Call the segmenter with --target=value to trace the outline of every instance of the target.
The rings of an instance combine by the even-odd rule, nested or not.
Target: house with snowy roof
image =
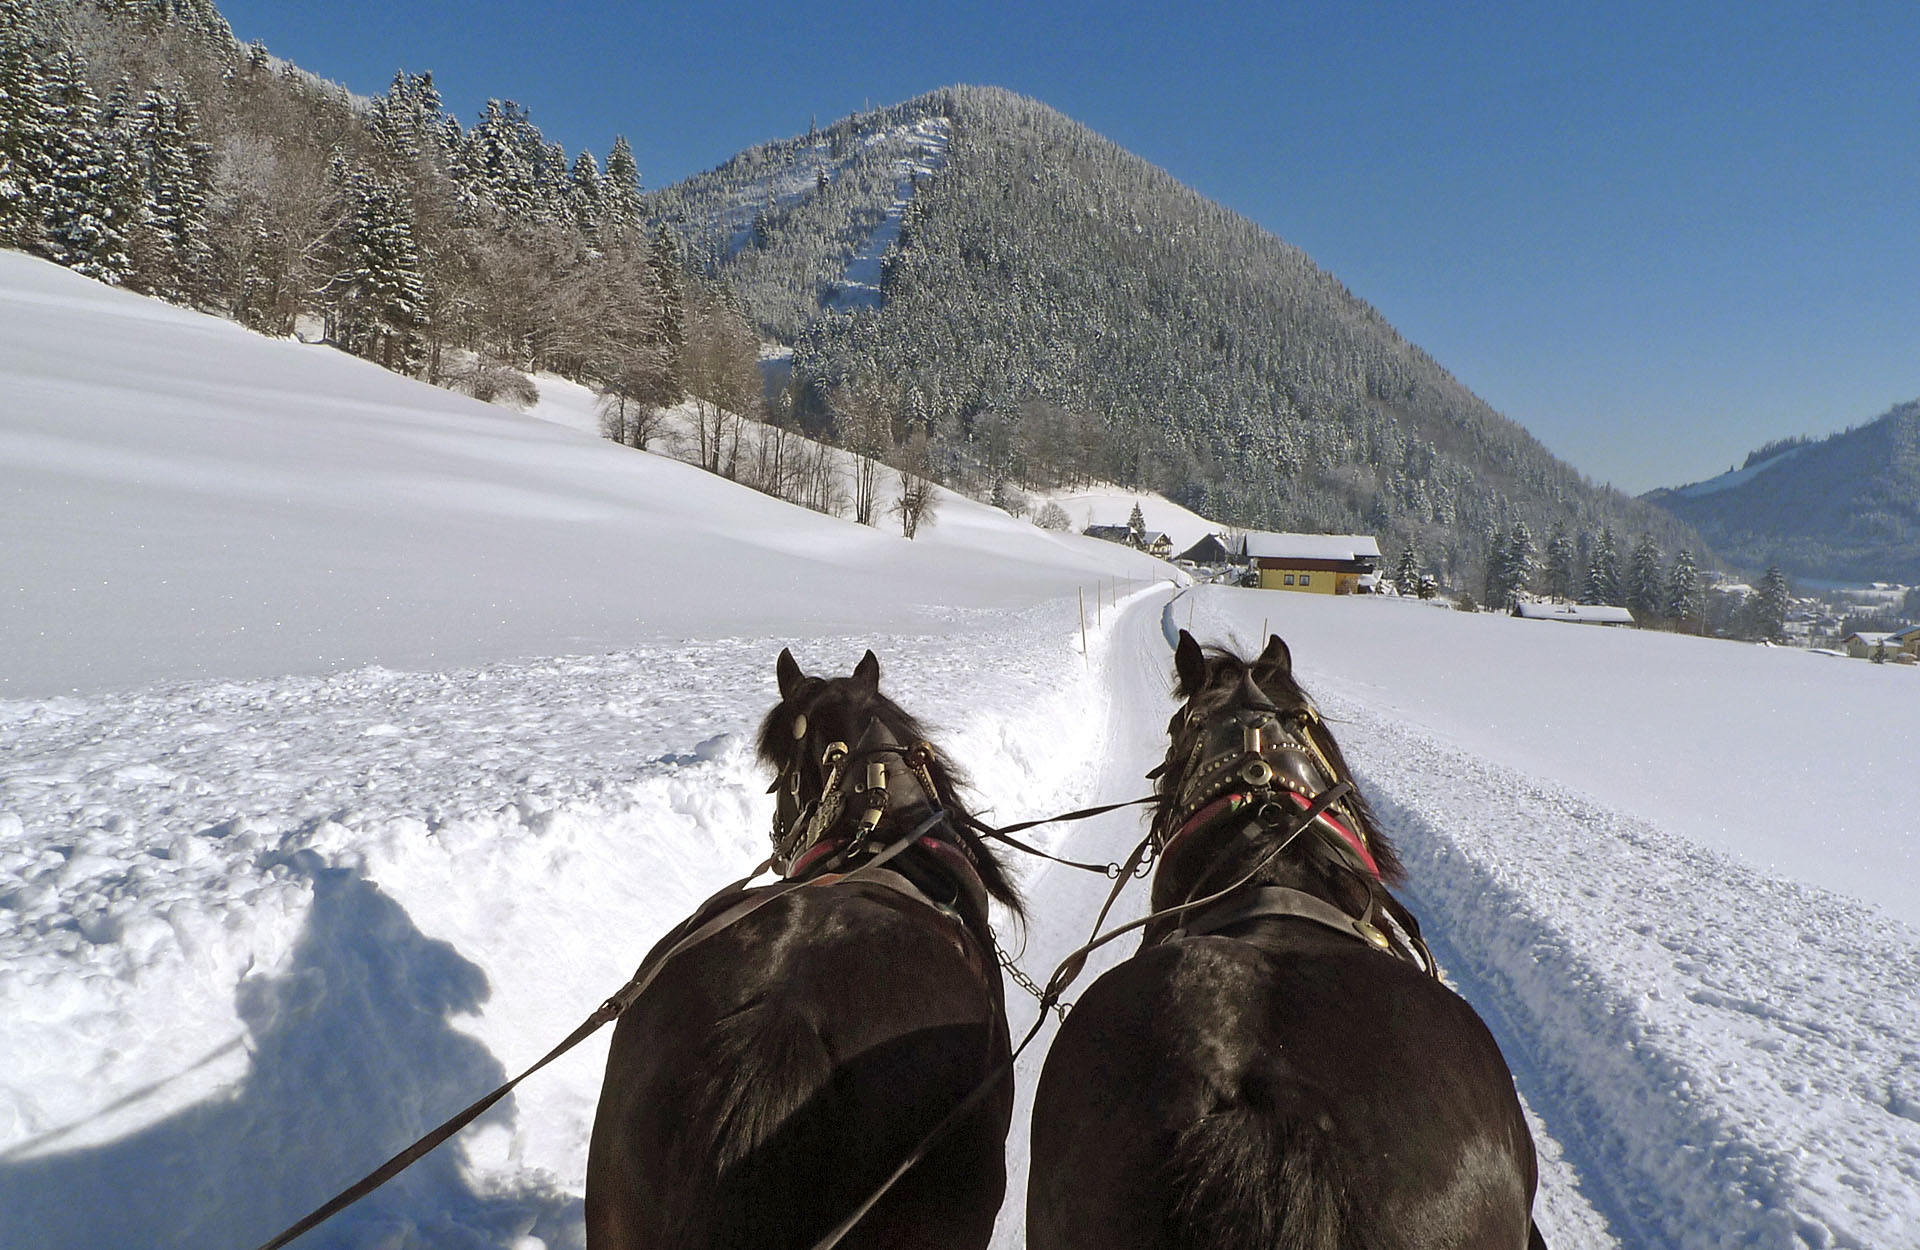
[[[1848,635],[1842,641],[1841,645],[1849,656],[1856,658],[1873,659],[1877,654],[1882,660],[1903,663],[1920,662],[1920,626],[1910,626],[1896,631],[1858,631]]]
[[[1895,648],[1887,641],[1894,636],[1891,631],[1857,631],[1849,634],[1841,640],[1841,646],[1851,658],[1870,659],[1877,649],[1883,648],[1887,651],[1891,651]]]
[[[1325,594],[1369,593],[1372,589],[1380,558],[1378,543],[1372,535],[1278,533],[1254,531],[1245,535],[1245,554],[1261,588]]]
[[[1197,566],[1225,565],[1240,562],[1244,557],[1239,541],[1218,533],[1208,533],[1190,547],[1176,555],[1176,561]]]

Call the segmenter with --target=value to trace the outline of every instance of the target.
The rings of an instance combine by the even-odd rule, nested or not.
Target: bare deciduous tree
[[[834,396],[832,404],[839,441],[854,456],[853,475],[853,497],[854,519],[861,524],[875,524],[879,464],[893,452],[894,396],[881,384],[863,380],[843,386]]]
[[[903,535],[911,541],[921,526],[933,524],[937,511],[937,498],[934,486],[929,477],[929,460],[926,436],[922,430],[900,449],[896,464],[900,478],[900,494],[890,511],[900,519]]]
[[[680,378],[695,408],[694,448],[699,466],[732,479],[740,473],[741,418],[760,409],[762,384],[758,361],[758,341],[740,313],[717,296],[702,293],[691,300],[680,361]]]

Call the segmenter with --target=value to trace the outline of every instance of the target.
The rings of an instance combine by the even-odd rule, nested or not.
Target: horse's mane
[[[1170,749],[1156,777],[1154,825],[1163,836],[1171,831],[1159,827],[1172,818],[1196,736],[1204,732],[1207,722],[1231,706],[1244,678],[1249,677],[1284,715],[1314,706],[1308,694],[1294,676],[1289,659],[1276,663],[1251,662],[1222,647],[1209,645],[1201,650],[1205,661],[1193,679],[1177,667],[1174,693],[1184,704],[1169,723]],[[1391,883],[1404,879],[1404,868],[1390,840],[1385,836],[1371,807],[1356,786],[1342,801],[1359,823],[1384,881]],[[1351,778],[1353,774],[1330,728],[1322,720],[1319,744],[1342,777]]]
[[[957,841],[963,843],[988,893],[1023,919],[1025,912],[1019,893],[995,852],[973,831],[974,816],[968,794],[969,781],[962,770],[950,763],[921,722],[885,695],[855,677],[820,678],[808,676],[768,712],[756,739],[759,758],[779,775],[801,764],[803,751],[817,750],[836,735],[842,741],[853,743],[869,719],[877,720],[902,744],[924,741],[935,747],[930,770],[951,818],[947,823]],[[794,737],[795,716],[805,714],[810,728],[803,738]]]

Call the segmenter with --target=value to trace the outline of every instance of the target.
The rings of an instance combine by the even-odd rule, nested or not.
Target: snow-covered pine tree
[[[1410,537],[1403,547],[1393,577],[1394,585],[1401,595],[1410,597],[1416,595],[1419,589],[1421,578],[1418,555],[1414,541]]]
[[[192,302],[205,292],[212,258],[208,240],[208,216],[211,193],[211,158],[209,146],[197,137],[199,124],[194,104],[176,89],[154,88],[145,93],[132,118],[131,149],[144,184],[141,209],[133,233],[137,269],[133,277],[145,289],[175,302]]]
[[[681,363],[685,345],[687,320],[687,282],[679,240],[669,224],[661,223],[649,247],[647,264],[661,303],[660,329],[667,370],[666,386],[676,394],[683,386],[683,371]],[[619,187],[609,186],[609,222],[618,222]]]
[[[607,162],[604,178],[605,222],[611,230],[626,233],[638,231],[644,223],[640,175],[631,147],[624,136],[617,136]]]
[[[600,244],[606,215],[606,185],[597,161],[591,151],[583,150],[574,162],[569,180],[568,201],[570,218],[590,244]]]
[[[1536,571],[1534,542],[1530,529],[1523,520],[1516,520],[1500,553],[1503,559],[1502,597],[1495,605],[1510,611],[1531,587]]]
[[[1791,589],[1784,574],[1777,564],[1767,569],[1754,596],[1752,607],[1752,626],[1757,637],[1765,641],[1784,641],[1786,620],[1791,604]]]
[[[53,160],[45,217],[45,246],[53,259],[90,277],[116,284],[124,280],[131,268],[127,233],[139,203],[138,183],[126,161],[116,160],[112,138],[101,126],[99,100],[87,82],[84,64],[72,48],[60,47],[46,65],[47,123]]]
[[[1510,590],[1507,580],[1508,568],[1507,533],[1497,527],[1489,533],[1486,543],[1488,553],[1486,558],[1482,602],[1489,608],[1505,608],[1510,597]]]
[[[1581,597],[1583,603],[1594,605],[1619,605],[1621,600],[1620,575],[1614,536],[1609,526],[1604,528],[1594,547]]]
[[[1128,521],[1128,528],[1136,544],[1144,543],[1146,530],[1144,516],[1140,505],[1136,500],[1132,506]]]
[[[545,169],[547,146],[523,108],[513,101],[487,100],[480,122],[466,134],[461,166],[473,190],[474,198],[514,222],[529,224],[544,220]]]
[[[1702,605],[1700,586],[1694,558],[1690,549],[1682,549],[1676,556],[1669,576],[1664,606],[1666,615],[1684,629],[1699,617]]]
[[[336,252],[336,268],[325,288],[333,303],[337,336],[344,348],[391,369],[410,369],[425,319],[425,290],[409,205],[398,189],[362,170],[345,174],[345,192],[351,205]]]
[[[1549,540],[1543,574],[1545,594],[1556,599],[1569,599],[1574,598],[1578,587],[1576,575],[1577,557],[1576,548],[1563,523],[1556,523]]]
[[[50,195],[53,165],[53,140],[48,123],[45,85],[39,58],[19,14],[0,16],[0,247],[36,250],[42,246],[42,224]]]
[[[1626,592],[1627,605],[1642,622],[1664,615],[1660,552],[1651,535],[1643,535],[1635,545],[1630,559]]]

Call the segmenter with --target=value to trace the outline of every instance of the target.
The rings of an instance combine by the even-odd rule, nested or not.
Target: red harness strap
[[[1223,813],[1237,810],[1251,802],[1250,795],[1236,793],[1225,795],[1199,810],[1170,838],[1161,853],[1163,857],[1173,844],[1190,832],[1211,822]],[[1380,871],[1363,838],[1327,812],[1322,812],[1316,818],[1316,823],[1323,824],[1337,835],[1345,846],[1376,880],[1380,878]],[[1313,808],[1314,800],[1294,790],[1278,787],[1303,810]]]

